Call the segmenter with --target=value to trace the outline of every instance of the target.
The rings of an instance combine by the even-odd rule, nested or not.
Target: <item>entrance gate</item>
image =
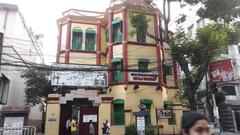
[[[80,107],[80,115],[79,130],[80,135],[88,135],[89,133],[89,121],[92,120],[93,122],[93,123],[95,130],[95,135],[98,135],[98,107]]]

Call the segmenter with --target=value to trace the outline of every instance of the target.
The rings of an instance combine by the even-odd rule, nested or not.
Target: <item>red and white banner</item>
[[[229,59],[225,60],[223,60],[212,62],[210,65],[210,78],[212,82],[222,82],[233,81],[234,79],[233,74],[233,70],[232,61]]]
[[[129,72],[128,76],[129,82],[145,82],[156,83],[158,82],[158,78],[157,73],[149,72]]]

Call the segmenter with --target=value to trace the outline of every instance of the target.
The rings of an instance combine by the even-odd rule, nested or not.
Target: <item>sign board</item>
[[[77,65],[61,64],[55,64],[53,67],[54,70],[52,72],[52,80],[51,82],[53,86],[69,86],[88,87],[107,87],[108,85],[108,72],[106,67],[98,66]]]
[[[141,134],[139,135],[144,134],[145,130],[145,117],[143,116],[137,116],[137,130],[138,134]]]
[[[97,115],[83,115],[83,123],[89,123],[90,120],[92,120],[92,122],[97,122]]]
[[[10,128],[8,129],[13,128],[22,128],[24,123],[24,117],[5,117],[4,120],[4,128]],[[11,134],[22,135],[22,130],[20,129],[18,130],[5,130],[3,131],[3,135],[9,135]]]
[[[130,72],[128,73],[129,79],[128,77],[130,83],[131,82],[147,82],[154,83],[158,83],[158,77],[157,73],[151,72]]]
[[[160,119],[167,119],[172,118],[173,115],[171,110],[157,109],[157,118]]]
[[[233,70],[232,61],[229,59],[225,60],[223,60],[212,62],[210,65],[210,78],[212,82],[222,82],[233,81],[234,79],[233,74]]]

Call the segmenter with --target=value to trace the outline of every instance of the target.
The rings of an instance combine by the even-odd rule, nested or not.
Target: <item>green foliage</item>
[[[137,41],[140,42],[145,42],[146,40],[146,34],[149,20],[147,19],[146,12],[143,10],[142,10],[138,13],[131,11],[133,12],[129,12],[129,15],[130,21],[132,25],[133,28],[134,26],[135,30],[130,32],[130,36],[134,36],[132,35],[137,34]]]
[[[130,124],[130,125],[125,127],[125,135],[137,135],[137,130],[135,124]]]
[[[218,21],[218,20],[222,20],[226,23],[232,22],[233,21],[238,17],[240,17],[240,0],[173,0],[176,1],[183,2],[183,1],[191,5],[194,5],[200,3],[203,5],[197,12],[198,15],[203,18],[207,18],[211,20]]]
[[[225,101],[225,95],[226,95],[224,91],[221,90],[219,91],[215,94],[216,105],[217,104],[218,106]]]
[[[154,135],[155,133],[154,127],[150,125],[146,127],[146,130],[145,135]]]
[[[125,127],[125,135],[137,135],[137,129],[135,124],[131,124]],[[154,135],[155,133],[154,127],[150,125],[146,127],[145,135]]]
[[[184,89],[184,96],[187,96],[191,109],[194,110],[196,105],[195,106],[196,100],[196,92],[204,76],[208,70],[208,66],[210,62],[220,55],[222,51],[230,42],[230,37],[229,32],[232,28],[227,25],[211,24],[197,30],[196,37],[195,39],[192,39],[180,28],[176,34],[169,43],[171,47],[172,51],[172,56],[179,64],[181,68],[184,73],[183,83]]]
[[[205,90],[200,90],[196,92],[196,100],[198,101],[202,101],[203,98],[207,97],[207,91]]]
[[[43,102],[45,102],[41,99],[47,97],[49,93],[53,93],[53,89],[52,89],[50,80],[48,78],[50,74],[50,72],[48,71],[40,70],[33,68],[29,68],[22,73],[21,77],[26,79],[26,83],[25,81],[26,86],[25,91],[26,103],[31,105],[35,105]]]

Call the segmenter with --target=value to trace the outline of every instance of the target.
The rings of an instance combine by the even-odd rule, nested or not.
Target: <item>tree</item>
[[[240,1],[238,0],[175,0],[173,1],[185,2],[192,5],[199,4],[199,3],[203,5],[202,6],[197,12],[198,15],[202,18],[207,18],[216,22],[217,21],[222,21],[226,23],[229,23],[233,21],[237,18],[240,17]]]
[[[175,37],[169,42],[170,47],[171,45],[173,59],[177,61],[185,75],[183,79],[184,94],[188,98],[191,110],[196,110],[196,93],[198,88],[201,83],[204,76],[208,70],[208,66],[215,58],[221,54],[221,53],[229,43],[229,34],[230,28],[226,26],[217,24],[212,24],[205,27],[201,28],[197,30],[196,38],[194,39],[189,38],[181,29],[177,32]]]
[[[26,103],[34,106],[35,105],[40,104],[44,105],[46,104],[46,100],[45,99],[48,95],[49,94],[54,92],[51,86],[51,83],[49,79],[48,78],[50,74],[50,72],[46,70],[43,70],[35,68],[29,68],[22,72],[22,74],[21,77],[26,79],[26,83],[25,81],[26,86],[25,91]]]
[[[191,110],[196,110],[196,92],[199,87],[204,76],[208,70],[208,65],[218,56],[219,56],[224,49],[233,42],[238,42],[236,36],[235,39],[233,35],[238,35],[239,30],[237,27],[233,27],[230,25],[212,24],[205,27],[198,29],[195,39],[191,39],[182,29],[178,29],[178,31],[173,38],[169,38],[169,31],[165,29],[165,35],[166,33],[165,39],[161,39],[152,35],[145,30],[144,32],[150,37],[162,42],[166,42],[170,45],[173,59],[177,61],[185,75],[185,77],[183,80],[184,89],[184,93],[189,101],[190,106]],[[134,17],[130,16],[130,20],[132,24],[138,23],[142,25],[139,26],[137,25],[133,25],[136,29],[140,29],[140,27],[147,27],[146,15],[144,18],[142,13],[134,15],[136,16]],[[142,17],[135,17],[140,15]]]

